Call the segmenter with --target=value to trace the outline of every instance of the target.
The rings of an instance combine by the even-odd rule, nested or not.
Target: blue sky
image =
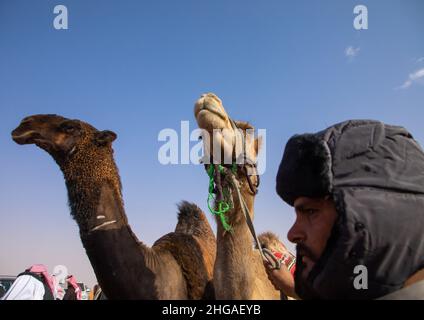
[[[0,0],[0,226],[0,274],[17,274],[31,263],[46,263],[50,268],[61,263],[80,279],[92,285],[95,279],[79,238],[77,226],[70,217],[62,174],[52,159],[44,152],[33,146],[17,146],[10,138],[10,131],[26,116],[39,113],[55,113],[89,122],[99,129],[110,129],[119,134],[114,146],[123,184],[127,214],[131,225],[141,240],[150,245],[162,235],[173,230],[176,222],[176,203],[183,199],[195,202],[206,211],[207,177],[203,167],[192,165],[163,166],[156,159],[161,144],[156,137],[163,128],[179,129],[181,120],[189,120],[191,129],[196,128],[193,112],[194,101],[204,92],[213,92],[220,96],[233,119],[248,120],[258,128],[267,129],[267,167],[256,202],[255,225],[259,231],[272,230],[284,238],[294,219],[292,209],[283,203],[275,193],[275,175],[287,138],[296,133],[313,132],[347,119],[370,118],[407,127],[420,143],[424,143],[422,124],[424,112],[424,58],[424,2],[420,0],[360,1],[293,1],[271,0],[261,2],[247,0],[181,1],[85,1],[81,0],[41,1]],[[353,7],[365,3],[369,12],[369,30],[356,31],[353,27]],[[69,30],[53,29],[53,7],[59,4],[68,6]],[[354,57],[345,55],[348,47]]]

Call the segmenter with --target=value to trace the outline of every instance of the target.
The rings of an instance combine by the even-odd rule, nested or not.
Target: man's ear
[[[110,143],[111,143],[117,138],[117,134],[113,132],[108,130],[103,130],[105,131],[100,131],[96,133],[94,139],[95,143],[99,146],[104,146]]]

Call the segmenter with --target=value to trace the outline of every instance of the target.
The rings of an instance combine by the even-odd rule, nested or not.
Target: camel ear
[[[108,143],[112,143],[117,137],[117,134],[113,132],[108,130],[103,130],[105,131],[100,131],[96,133],[94,138],[95,142],[98,146],[104,146],[108,144]]]
[[[262,146],[263,140],[262,136],[259,136],[259,137],[255,139],[255,150],[256,154],[258,154]]]

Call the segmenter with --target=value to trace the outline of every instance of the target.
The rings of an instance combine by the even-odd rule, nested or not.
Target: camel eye
[[[60,125],[60,129],[61,131],[66,133],[71,134],[79,130],[79,126],[75,123],[71,122],[65,122]]]

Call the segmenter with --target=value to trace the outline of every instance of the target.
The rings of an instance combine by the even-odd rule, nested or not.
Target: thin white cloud
[[[409,88],[412,84],[422,78],[424,78],[424,68],[422,68],[409,75],[407,80],[398,88],[402,89],[406,89]]]
[[[360,47],[354,48],[356,47],[350,46],[345,49],[345,56],[349,58],[351,60],[358,55],[360,51]]]
[[[424,62],[424,57],[421,57],[417,59],[416,62],[419,63]]]

